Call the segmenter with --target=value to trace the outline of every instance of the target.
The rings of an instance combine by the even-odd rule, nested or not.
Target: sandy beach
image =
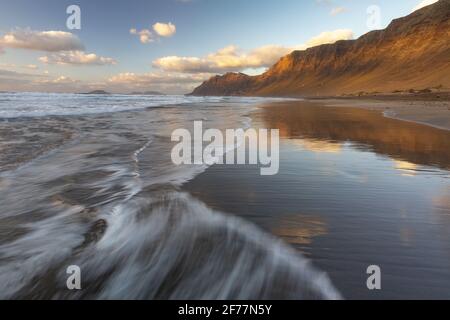
[[[388,98],[380,99],[363,99],[321,99],[309,100],[320,105],[330,106],[363,108],[383,112],[385,116],[407,121],[411,121],[427,125],[446,130],[450,130],[450,100],[421,100],[401,99],[389,100]]]
[[[186,96],[149,97],[27,94],[5,94],[1,120],[0,196],[0,249],[6,262],[0,266],[1,298],[61,299],[128,298],[144,299],[213,298],[271,299],[350,299],[449,298],[450,276],[450,132],[428,125],[386,117],[382,114],[393,110],[411,112],[401,102],[313,101],[232,97],[202,99]],[[279,174],[262,177],[259,165],[176,165],[171,161],[172,133],[177,128],[190,128],[200,119],[207,128],[277,128],[280,134]],[[79,264],[85,275],[83,292],[65,290],[66,264]],[[383,269],[383,290],[375,292],[366,289],[367,267],[374,264]],[[437,116],[441,107],[423,107],[417,102],[416,118],[424,123],[432,118],[418,118],[433,108]],[[40,102],[32,107],[33,116],[27,116],[29,99]],[[107,105],[114,105],[118,112],[104,112]],[[55,106],[55,100],[68,102],[62,107]]]
[[[253,127],[279,128],[281,137],[280,158],[280,173],[273,177],[260,177],[256,167],[215,165],[184,185],[183,189],[215,210],[245,219],[288,243],[312,260],[313,265],[326,272],[345,299],[415,299],[450,298],[448,291],[450,275],[449,235],[450,193],[449,181],[450,157],[450,111],[446,109],[448,103],[389,101],[337,100],[283,102],[266,104],[250,114]],[[367,266],[372,264],[380,265],[384,273],[383,290],[376,292],[367,290],[365,283]]]
[[[150,300],[150,311],[184,319],[232,317],[288,318],[278,312],[303,315],[304,300],[450,300],[450,0],[360,1],[307,0],[303,1],[174,0],[88,1],[0,1],[0,6],[0,300]]]

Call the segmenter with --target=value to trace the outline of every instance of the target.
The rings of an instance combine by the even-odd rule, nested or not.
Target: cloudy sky
[[[27,0],[0,0],[0,91],[30,91],[75,92],[102,89],[114,92],[146,91],[153,90],[169,93],[186,93],[212,75],[235,71],[257,74],[262,72],[282,56],[296,49],[302,50],[312,46],[344,39],[353,39],[371,30],[386,27],[392,19],[407,15],[414,10],[436,0],[194,0],[128,0],[124,1],[94,0]],[[78,5],[81,10],[81,30],[68,29],[66,21],[69,16],[65,10],[71,5]]]

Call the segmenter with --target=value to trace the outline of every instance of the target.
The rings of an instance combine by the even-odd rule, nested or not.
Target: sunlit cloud
[[[28,64],[24,66],[24,67],[28,69],[37,70],[39,67],[37,65],[33,64]]]
[[[214,53],[210,54],[203,58],[193,57],[188,57],[170,56],[157,59],[153,63],[154,67],[167,71],[190,73],[204,73],[202,72],[218,73],[226,71],[236,71],[249,68],[265,68],[270,66],[278,60],[282,56],[292,51],[292,49],[280,46],[270,45],[258,48],[249,52],[245,52],[232,45],[221,49]]]
[[[159,37],[169,37],[173,36],[176,32],[176,26],[171,23],[166,23],[156,22],[152,27],[154,32],[148,29],[139,30],[135,28],[131,28],[128,32],[132,35],[138,36],[139,40],[142,44],[146,44],[150,43],[154,41]]]
[[[147,29],[143,29],[139,31],[137,29],[133,28],[131,29],[130,30],[130,34],[138,36],[141,43],[146,44],[154,41],[154,39],[153,35],[151,31]]]
[[[39,61],[45,64],[68,65],[113,65],[118,62],[112,58],[99,56],[93,53],[86,53],[82,51],[69,51],[67,52],[61,52],[48,55],[40,57]]]
[[[69,32],[59,31],[36,31],[29,29],[16,29],[0,37],[0,48],[10,48],[31,50],[51,52],[78,50],[84,50],[84,47],[79,38],[75,35]]]
[[[195,57],[169,56],[160,58],[153,61],[153,66],[162,70],[171,72],[194,73],[218,73],[230,71],[238,71],[250,68],[254,69],[270,67],[283,56],[295,50],[304,50],[310,47],[329,43],[333,43],[339,40],[346,40],[353,39],[354,35],[352,31],[347,29],[339,29],[337,30],[324,32],[312,38],[304,44],[293,47],[289,47],[277,45],[266,45],[246,52],[233,45],[228,46],[208,55],[204,57]]]
[[[110,77],[107,82],[107,86],[118,91],[136,91],[144,90],[142,91],[155,90],[170,93],[185,93],[190,91],[204,81],[212,76],[212,74],[208,73],[185,74],[179,73],[166,73],[156,72],[142,73],[124,72]]]
[[[158,22],[153,25],[153,30],[160,36],[165,37],[169,37],[173,36],[176,32],[176,26],[173,24],[169,22],[170,23],[164,23]]]
[[[65,84],[65,85],[69,84],[73,84],[81,82],[79,80],[75,80],[67,76],[60,76],[52,79],[48,79],[40,80],[36,81],[36,83],[45,84]]]
[[[19,68],[23,69],[36,70],[40,68],[37,65],[33,64],[19,65],[11,63],[0,63],[0,67],[4,68],[15,69]]]
[[[422,8],[435,3],[439,0],[424,0],[422,1],[413,8],[412,11],[416,11]]]
[[[340,40],[350,40],[354,38],[354,33],[349,29],[336,29],[338,30],[330,31],[326,31],[319,34],[319,35],[312,38],[304,45],[300,45],[299,48],[302,49],[306,49],[310,47],[316,46],[324,44],[329,44],[334,43]]]
[[[139,74],[130,72],[121,73],[111,77],[108,80],[109,83],[122,84],[134,84],[140,86],[145,86],[156,83],[163,84],[168,84],[176,82],[179,83],[198,83],[211,76],[211,74],[195,74],[191,75],[183,74],[173,74],[153,72]]]

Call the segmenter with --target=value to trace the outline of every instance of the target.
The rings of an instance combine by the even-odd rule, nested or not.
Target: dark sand
[[[317,103],[321,105],[339,107],[349,107],[362,108],[370,110],[374,110],[383,112],[385,116],[407,121],[415,122],[442,129],[450,130],[450,100],[411,100],[407,99],[405,100],[399,99],[395,100],[383,99],[380,98],[376,99],[372,98],[372,99],[363,98],[358,99],[331,99],[313,100]]]
[[[312,260],[314,265],[327,272],[344,297],[350,299],[409,299],[423,298],[450,299],[450,132],[412,122],[383,117],[382,111],[394,111],[389,115],[449,128],[450,112],[441,117],[430,117],[431,112],[440,113],[446,106],[418,106],[407,110],[404,102],[358,102],[347,100],[282,103],[262,107],[252,113],[253,127],[280,128],[280,174],[273,176],[260,176],[257,166],[235,166],[215,165],[183,187],[213,208],[245,218],[265,230],[283,239]],[[366,268],[374,263],[382,268],[382,291],[369,291],[366,286]],[[341,108],[354,104],[363,108]]]

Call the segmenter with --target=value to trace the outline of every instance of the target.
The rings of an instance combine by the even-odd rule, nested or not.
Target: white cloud
[[[210,78],[213,74],[208,73],[184,74],[180,73],[165,73],[153,72],[140,74],[129,72],[118,74],[108,79],[108,83],[107,86],[114,91],[124,92],[129,91],[145,91],[154,90],[169,93],[185,93],[190,91],[204,81]]]
[[[25,73],[19,72],[18,72],[10,70],[0,69],[0,78],[3,77],[19,78],[24,79],[28,79],[42,76],[38,74]]]
[[[158,59],[153,62],[153,66],[168,71],[188,73],[198,73],[207,72],[214,73],[226,71],[235,71],[250,68],[255,68],[268,67],[274,63],[282,56],[292,51],[293,49],[274,45],[269,45],[257,48],[247,53],[235,46],[231,45],[201,58],[195,57],[187,57],[169,56]]]
[[[28,64],[23,67],[25,68],[35,70],[39,69],[38,68],[38,66],[33,64]]]
[[[75,80],[69,77],[65,76],[61,76],[51,79],[39,80],[35,82],[38,84],[52,84],[63,85],[79,83],[80,82],[79,80]]]
[[[147,86],[153,84],[171,84],[175,82],[180,83],[195,83],[200,82],[207,78],[211,76],[211,74],[195,74],[191,75],[183,74],[159,73],[154,72],[139,74],[134,73],[130,72],[121,73],[111,77],[108,80],[109,83],[120,84],[133,84],[139,86]]]
[[[327,31],[323,32],[317,36],[312,38],[306,43],[305,48],[307,48],[324,44],[327,44],[334,43],[340,40],[348,40],[353,39],[354,35],[352,31],[353,30],[345,29],[336,29],[338,30],[331,31]]]
[[[40,57],[39,61],[46,64],[69,65],[113,65],[117,63],[113,58],[99,56],[93,53],[86,53],[82,51],[66,51],[52,54]]]
[[[0,63],[0,67],[13,68],[15,68],[17,65],[16,64],[6,63]]]
[[[93,84],[89,82],[74,79],[66,75],[59,75],[54,77],[50,76],[48,72],[44,71],[43,73],[26,73],[0,69],[0,90],[11,91],[33,91],[56,92],[85,92],[100,88],[98,86],[92,86]]]
[[[424,0],[422,1],[413,8],[412,11],[415,11],[420,9],[426,6],[436,3],[439,0]]]
[[[129,30],[129,34],[138,36],[141,43],[146,44],[154,41],[157,36],[164,37],[169,37],[173,36],[176,32],[176,26],[171,23],[162,23],[158,22],[153,25],[153,29],[156,34],[156,36],[152,31],[148,29],[137,30],[136,28],[132,28]]]
[[[238,71],[250,68],[254,69],[270,67],[283,56],[295,50],[303,50],[321,44],[333,43],[339,40],[347,40],[353,38],[353,31],[345,29],[340,29],[334,31],[324,32],[311,39],[306,43],[293,47],[288,47],[276,45],[268,45],[257,48],[247,52],[240,50],[238,47],[231,45],[217,51],[201,58],[197,57],[191,57],[169,56],[160,58],[153,61],[153,66],[168,72],[197,73],[218,73],[230,71]]]
[[[3,67],[11,69],[15,69],[19,68],[23,69],[36,70],[40,68],[36,65],[32,64],[20,65],[9,63],[0,63],[0,67]]]
[[[176,26],[173,24],[169,22],[170,23],[164,23],[158,22],[153,25],[153,30],[160,36],[165,37],[169,37],[173,36],[176,32]]]
[[[207,71],[212,72],[216,72],[213,69],[211,64],[205,59],[194,57],[192,57],[166,56],[168,57],[159,58],[153,62],[153,66],[168,71],[183,72],[188,73],[205,72]]]
[[[131,29],[130,30],[130,34],[134,35],[138,35],[141,43],[146,44],[154,41],[152,32],[151,31],[147,29],[143,29],[139,31],[137,29],[133,28]]]
[[[331,9],[330,14],[331,16],[335,16],[345,12],[348,10],[344,7],[335,7]]]
[[[30,90],[34,83],[37,83],[37,81],[42,81],[45,77],[45,75],[19,72],[10,70],[0,69],[0,90],[10,91],[21,90]],[[9,67],[10,65],[6,66]]]
[[[53,52],[75,50],[83,50],[84,47],[79,38],[75,35],[71,33],[62,31],[34,31],[30,29],[16,29],[0,37],[0,47],[5,48],[15,48],[42,51]]]

